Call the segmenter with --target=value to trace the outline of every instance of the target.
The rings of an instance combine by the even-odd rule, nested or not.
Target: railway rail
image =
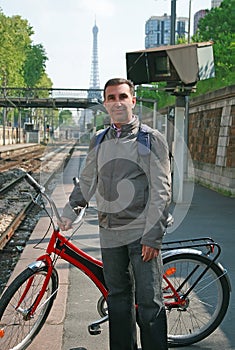
[[[26,198],[22,193],[23,192],[30,191],[32,195],[32,190],[25,183],[23,174],[18,177],[2,188],[0,190],[0,198],[1,206],[4,210],[4,212],[0,213],[1,222],[0,225],[0,249],[3,249],[6,244],[11,238],[15,231],[19,226],[22,221],[25,217],[27,211],[33,204],[31,197]]]
[[[27,212],[33,205],[32,198],[22,194],[28,191],[33,196],[32,188],[30,188],[24,180],[24,177],[20,168],[12,169],[8,174],[5,174],[5,178],[12,179],[7,183],[3,178],[1,182],[5,184],[0,189],[0,202],[1,206],[0,213],[0,250],[4,248],[4,247],[14,234],[15,231],[19,226],[25,217]],[[30,167],[26,166],[20,162],[17,164],[21,165],[24,170],[29,171],[29,169],[34,172],[34,176],[40,176],[40,180],[43,186],[47,186],[53,176],[58,168],[63,167],[70,155],[76,143],[72,142],[70,143],[55,145],[53,147],[49,148],[47,154],[41,155],[39,164],[32,163],[31,157],[34,152],[28,152],[30,160],[28,160]],[[4,176],[1,172],[1,177]]]
[[[34,164],[34,167],[40,166],[40,158],[44,154],[45,148],[45,146],[39,145],[34,145],[31,147],[27,147],[12,151],[8,152],[1,152],[0,161],[0,171],[3,171],[16,168],[23,165],[25,169],[30,169]]]
[[[0,278],[0,295],[6,283],[12,272],[32,232],[40,217],[40,208],[34,204],[28,194],[34,195],[33,191],[23,179],[22,169],[18,168],[14,168],[0,173],[0,263],[1,267]],[[57,180],[57,176],[64,168],[74,149],[76,142],[61,143],[48,148],[40,158],[40,162],[36,164],[31,162],[30,170],[35,178],[39,180],[42,185],[53,191]],[[29,167],[25,167],[24,164],[20,164],[27,172]],[[30,221],[28,218],[30,215]]]

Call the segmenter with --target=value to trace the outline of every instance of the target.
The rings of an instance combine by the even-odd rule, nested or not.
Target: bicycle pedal
[[[101,334],[102,329],[101,329],[100,325],[98,325],[92,324],[88,326],[88,330],[91,336],[92,335],[97,335]]]

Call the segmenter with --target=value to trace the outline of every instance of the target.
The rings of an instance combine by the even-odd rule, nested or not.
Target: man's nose
[[[121,106],[122,104],[120,100],[121,99],[117,99],[114,101],[116,107],[117,106]]]

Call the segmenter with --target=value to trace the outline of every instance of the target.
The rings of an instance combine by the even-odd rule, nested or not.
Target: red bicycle
[[[108,292],[103,275],[102,262],[87,254],[72,243],[70,239],[61,234],[53,218],[53,211],[58,221],[60,217],[54,202],[45,192],[45,188],[39,185],[32,176],[26,173],[25,178],[36,190],[35,202],[45,209],[53,226],[53,231],[44,255],[40,256],[14,279],[2,295],[0,301],[0,350],[22,350],[28,347],[43,326],[52,307],[58,291],[59,283],[58,274],[56,270],[56,262],[59,257],[72,264],[85,273],[94,283],[101,292],[101,296],[97,303],[97,308],[101,318],[88,326],[89,333],[93,335],[101,333],[100,325],[108,319],[106,300]],[[221,250],[220,246],[210,238],[201,238],[189,240],[167,242],[163,244],[162,254],[164,267],[163,282],[163,293],[168,323],[168,337],[169,347],[185,346],[200,341],[210,335],[221,323],[226,313],[229,304],[230,294],[230,284],[227,272],[217,260]],[[78,225],[82,224],[85,209],[82,209],[76,221]],[[40,200],[43,196],[53,209],[49,212],[46,208],[45,201]]]

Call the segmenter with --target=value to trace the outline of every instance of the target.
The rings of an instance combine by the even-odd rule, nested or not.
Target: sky
[[[144,49],[145,23],[151,16],[161,16],[166,13],[170,16],[171,8],[171,0],[65,0],[0,0],[0,7],[6,16],[20,15],[23,19],[27,19],[35,34],[32,37],[34,44],[42,44],[46,52],[48,59],[46,66],[46,71],[53,83],[53,88],[63,88],[86,89],[90,87],[93,39],[92,29],[95,23],[98,27],[98,58],[100,87],[102,88],[107,80],[114,77],[126,77],[126,52]],[[193,16],[198,10],[211,8],[211,0],[191,0],[191,28],[193,28]],[[177,0],[176,5],[177,17],[189,17],[189,0]]]

